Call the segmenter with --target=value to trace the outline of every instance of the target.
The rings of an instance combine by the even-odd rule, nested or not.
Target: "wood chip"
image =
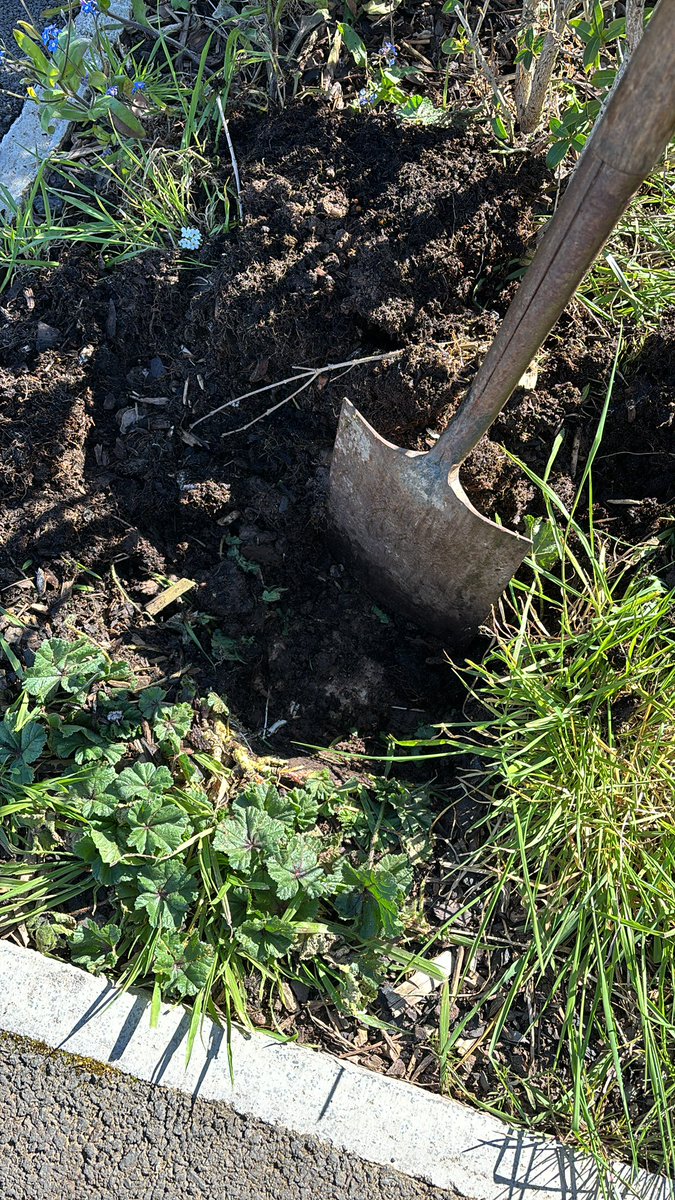
[[[175,583],[171,585],[156,597],[150,601],[145,606],[145,610],[150,616],[155,616],[165,608],[174,602],[187,592],[196,586],[195,581],[185,578],[181,578]]]
[[[201,447],[206,444],[188,430],[180,430],[179,433],[181,440],[191,447]]]

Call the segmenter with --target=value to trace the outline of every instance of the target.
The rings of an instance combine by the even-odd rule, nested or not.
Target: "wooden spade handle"
[[[593,131],[558,208],[550,223],[524,279],[460,409],[427,457],[451,469],[463,460],[496,418],[586,273],[632,197],[658,160],[675,130],[675,0],[661,0],[602,117]]]

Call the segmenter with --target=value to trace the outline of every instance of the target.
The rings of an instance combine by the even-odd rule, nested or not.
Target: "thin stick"
[[[513,135],[513,122],[508,104],[501,90],[496,76],[485,56],[475,33],[468,21],[461,6],[454,10],[466,34],[475,58],[485,77],[492,89],[494,95],[499,102],[509,126],[509,136]]]
[[[231,136],[229,130],[228,122],[225,117],[222,102],[220,96],[217,96],[216,101],[228,145],[235,181],[237,196],[237,204],[240,224],[243,225],[244,220],[239,171]]]
[[[245,424],[234,429],[221,434],[222,439],[245,431],[272,414],[280,408],[289,402],[306,389],[310,387],[316,376],[312,376],[297,389],[261,414]]]
[[[404,353],[403,349],[336,363],[326,364],[316,368],[293,366],[294,375],[253,390],[232,399],[194,421],[188,428],[191,432],[197,425],[230,407],[238,406],[241,401],[259,395],[290,383],[294,384],[304,377],[305,381],[301,387],[262,414],[249,424],[221,435],[228,436],[246,429],[295,397],[301,391],[310,386],[317,378],[326,373],[341,370],[346,373],[355,367],[373,362],[399,357]]]
[[[191,431],[202,422],[214,416],[228,408],[238,406],[241,401],[252,397],[275,389],[288,383],[292,383],[296,382],[298,378],[298,373],[282,380],[258,388],[234,398],[199,418],[189,426],[189,430]],[[314,376],[313,369],[293,368],[305,374]]]

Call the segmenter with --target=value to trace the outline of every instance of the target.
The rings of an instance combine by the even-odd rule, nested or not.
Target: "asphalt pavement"
[[[451,1194],[340,1152],[326,1144],[238,1115],[226,1105],[193,1099],[160,1086],[144,1084],[109,1068],[101,1068],[7,1035],[0,1035],[0,1194],[4,1200],[199,1200],[202,1196],[214,1200],[450,1200]]]

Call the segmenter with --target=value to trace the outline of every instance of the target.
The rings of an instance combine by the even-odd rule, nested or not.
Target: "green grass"
[[[229,231],[231,199],[228,189],[216,178],[211,160],[194,148],[166,150],[128,143],[120,147],[114,158],[99,157],[85,168],[65,156],[56,157],[41,168],[26,202],[19,207],[4,195],[14,219],[0,227],[0,269],[4,269],[4,283],[9,283],[17,267],[56,266],[60,247],[67,245],[96,245],[111,266],[153,249],[177,249],[183,227],[198,228],[206,237]],[[34,208],[35,198],[41,199],[44,216],[37,217]]]
[[[579,297],[589,310],[603,321],[615,325],[629,319],[644,333],[657,328],[664,313],[675,306],[675,157],[671,154],[654,173],[634,200],[578,293]]]
[[[164,125],[161,136],[144,140],[125,137],[112,127],[106,133],[107,142],[102,146],[93,134],[84,156],[56,153],[42,165],[24,202],[18,205],[0,185],[0,194],[10,215],[0,223],[0,286],[7,286],[18,267],[54,267],[64,244],[97,246],[110,266],[156,248],[176,249],[183,227],[197,228],[204,238],[229,232],[234,187],[230,190],[232,167],[222,128],[223,103],[205,72],[210,40],[205,44],[199,62],[188,79],[176,72],[169,46],[159,38],[145,72],[134,62],[134,74],[144,74],[147,90],[142,94],[148,105],[148,119]],[[223,85],[226,95],[237,67],[236,40]],[[37,200],[43,215],[36,214]]]
[[[463,757],[459,783],[484,809],[475,829],[481,844],[458,868],[479,880],[464,898],[463,911],[444,928],[446,937],[469,921],[475,932],[474,955],[469,954],[456,990],[468,998],[454,1026],[448,1021],[447,1000],[441,1014],[440,1056],[445,1084],[453,1093],[466,1096],[457,1043],[475,1018],[486,1028],[480,1051],[494,1067],[490,1109],[577,1141],[606,1165],[612,1156],[672,1171],[675,1166],[675,946],[673,940],[675,901],[675,595],[650,568],[654,547],[625,550],[606,542],[565,508],[544,479],[540,481],[548,507],[530,584],[512,583],[493,644],[483,660],[467,668],[471,721],[441,728],[439,746]],[[515,1027],[532,1048],[525,1077],[511,1071],[503,1037]],[[603,416],[584,480],[592,501],[591,465],[602,435]],[[477,990],[468,979],[477,954],[484,985]]]

